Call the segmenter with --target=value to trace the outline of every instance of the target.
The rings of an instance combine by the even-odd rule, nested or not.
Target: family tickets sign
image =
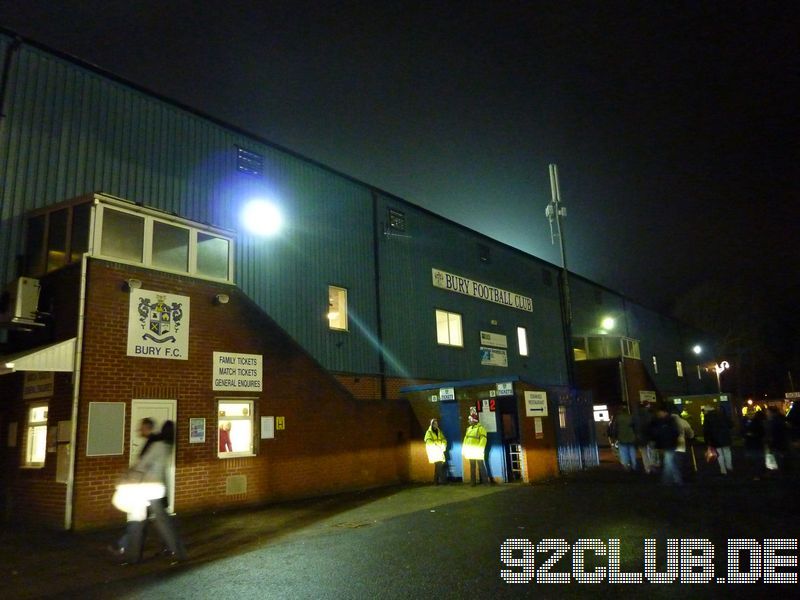
[[[188,342],[190,297],[139,289],[133,291],[130,295],[127,352],[127,356],[133,356],[180,360],[188,360]]]
[[[259,355],[231,353],[213,352],[213,382],[212,389],[216,391],[262,391],[263,357]]]

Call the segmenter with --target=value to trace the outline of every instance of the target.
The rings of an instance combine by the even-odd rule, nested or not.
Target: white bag
[[[768,451],[765,454],[765,467],[769,470],[773,471],[778,470],[778,466],[777,461],[775,456],[772,452]]]

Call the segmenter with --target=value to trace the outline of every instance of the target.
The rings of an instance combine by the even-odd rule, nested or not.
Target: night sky
[[[0,4],[1,25],[272,141],[551,262],[560,261],[543,212],[549,199],[548,162],[559,165],[563,200],[569,213],[565,226],[570,269],[654,308],[666,310],[692,287],[711,279],[721,279],[731,294],[760,289],[786,325],[798,323],[800,240],[798,233],[797,120],[800,13],[797,2],[656,3],[652,2],[207,2],[7,0]],[[781,351],[791,352],[792,341],[785,334]]]

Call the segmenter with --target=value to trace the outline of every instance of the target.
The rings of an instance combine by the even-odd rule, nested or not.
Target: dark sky
[[[571,269],[656,308],[664,308],[693,285],[714,276],[738,276],[786,302],[790,288],[800,295],[797,174],[798,36],[800,21],[796,2],[456,2],[259,2],[6,0],[0,4],[0,24],[270,140],[554,263],[559,261],[543,211],[549,199],[548,162],[558,163],[567,216],[567,253]]]

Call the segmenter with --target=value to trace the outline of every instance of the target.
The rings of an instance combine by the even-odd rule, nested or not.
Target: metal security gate
[[[591,393],[587,392],[570,392],[563,390],[556,393],[556,425],[558,449],[558,464],[561,472],[571,472],[583,470],[599,466],[599,455],[594,424],[593,409]]]

